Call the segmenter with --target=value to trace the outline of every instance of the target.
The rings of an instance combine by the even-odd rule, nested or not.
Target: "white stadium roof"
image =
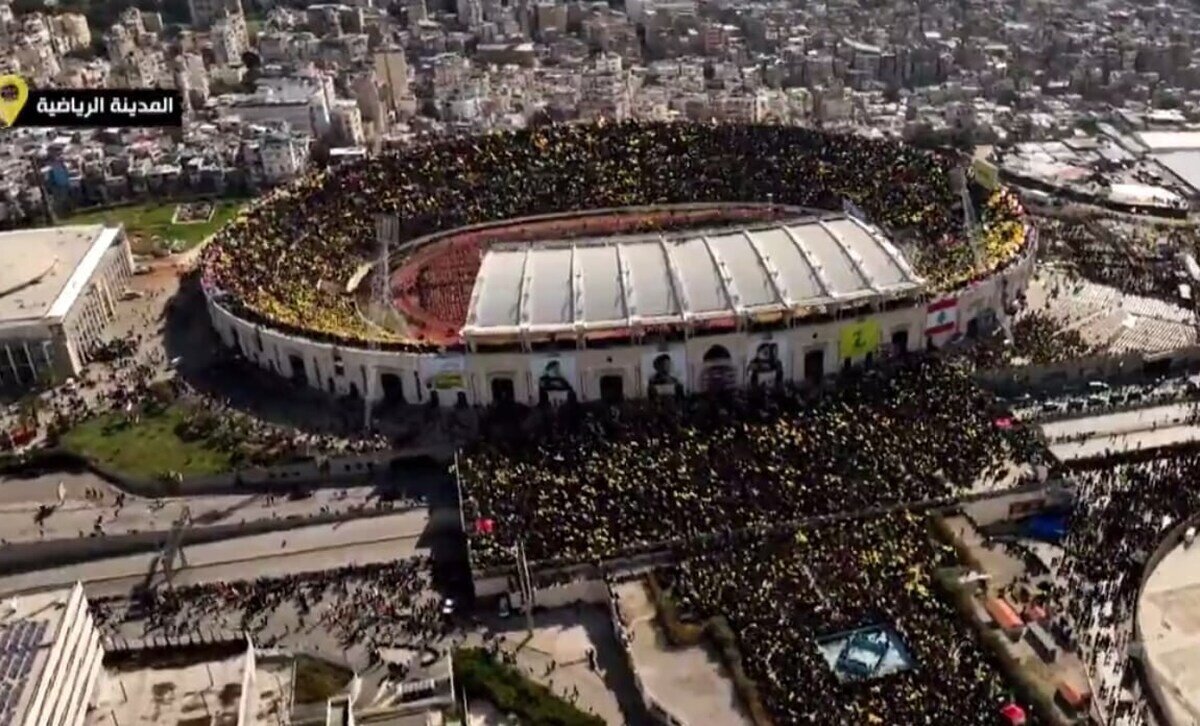
[[[659,325],[806,310],[867,299],[903,296],[923,289],[924,282],[879,230],[852,217],[839,214],[804,218],[774,226],[725,229],[668,237],[658,235],[495,245],[487,250],[476,278],[463,333],[465,337],[619,329],[636,325]]]

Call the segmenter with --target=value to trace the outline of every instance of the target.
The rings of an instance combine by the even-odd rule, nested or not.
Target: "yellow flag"
[[[850,324],[842,328],[840,335],[840,342],[839,349],[841,358],[858,358],[876,350],[880,342],[881,330],[877,321],[868,319]]]

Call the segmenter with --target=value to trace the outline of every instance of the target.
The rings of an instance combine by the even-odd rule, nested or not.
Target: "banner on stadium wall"
[[[999,171],[996,165],[984,159],[975,159],[972,164],[972,168],[975,180],[980,186],[989,191],[993,191],[1000,186]]]
[[[925,336],[932,336],[952,332],[957,329],[958,315],[958,299],[951,297],[936,300],[927,306],[927,318]]]
[[[698,389],[707,392],[726,390],[737,385],[737,370],[734,364],[733,357],[728,348],[724,345],[717,343],[709,346],[702,355],[699,371]]]
[[[840,333],[839,347],[840,357],[845,358],[856,359],[873,352],[878,348],[881,337],[881,328],[878,322],[872,319],[867,319],[843,327]]]
[[[642,381],[646,391],[646,396],[650,398],[662,398],[682,396],[685,390],[687,373],[685,349],[683,345],[673,345],[642,355],[641,368]]]
[[[746,355],[746,386],[751,387],[781,385],[788,377],[789,351],[786,340],[770,336],[764,336],[749,342]]]
[[[575,360],[573,356],[557,354],[543,354],[530,357],[530,370],[534,388],[537,392],[538,402],[553,405],[560,405],[577,399],[577,389],[578,383]]]
[[[422,356],[419,360],[418,368],[421,379],[427,391],[437,393],[440,403],[447,405],[454,403],[459,393],[467,393],[465,356],[459,355],[440,355],[438,356]]]

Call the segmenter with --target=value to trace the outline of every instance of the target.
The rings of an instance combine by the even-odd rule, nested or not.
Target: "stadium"
[[[1022,296],[1032,272],[1037,240],[1014,196],[971,187],[981,222],[971,240],[964,239],[960,195],[951,184],[953,160],[888,141],[785,127],[627,123],[569,126],[441,141],[322,173],[273,193],[225,228],[203,254],[202,279],[211,319],[222,341],[259,366],[306,385],[376,403],[435,403],[443,406],[614,400],[792,381],[814,381],[889,355],[938,346],[991,329]],[[379,254],[381,233],[391,238],[386,271]]]

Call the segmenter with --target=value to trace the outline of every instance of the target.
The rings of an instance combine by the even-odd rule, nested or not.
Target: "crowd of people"
[[[1030,310],[1022,313],[1012,322],[1009,336],[998,335],[979,341],[969,348],[963,350],[964,355],[981,369],[1030,364],[1039,365],[1051,364],[1087,357],[1097,347],[1088,343],[1077,329],[1066,327],[1043,310]]]
[[[417,651],[434,646],[447,631],[438,599],[431,596],[430,567],[428,557],[413,557],[375,565],[349,565],[322,571],[277,577],[154,588],[136,597],[131,608],[124,598],[96,598],[89,601],[98,626],[115,634],[127,618],[142,626],[142,635],[179,638],[202,627],[220,632],[249,634],[259,646],[273,645],[293,634],[297,636],[318,628],[332,636],[343,650],[364,645],[374,663],[381,648],[406,647]]]
[[[1089,639],[1094,631],[1126,621],[1133,611],[1146,559],[1155,549],[1171,527],[1200,511],[1200,453],[1194,449],[1163,453],[1141,461],[1099,461],[1092,467],[1073,473],[1079,501],[1068,530],[1058,574],[1064,585],[1058,592],[1065,612],[1070,612],[1082,639]]]
[[[800,391],[732,393],[722,398],[693,398],[681,406],[652,401],[630,404],[619,414],[593,410],[530,434],[476,445],[459,459],[465,515],[472,530],[472,553],[477,565],[511,562],[513,548],[520,539],[530,560],[594,561],[658,548],[677,539],[750,528],[763,528],[808,517],[939,498],[971,486],[981,479],[1005,476],[1010,461],[1028,461],[1038,445],[1029,431],[1003,418],[992,397],[977,386],[963,367],[928,358],[915,358],[816,396]]]
[[[731,536],[717,546],[679,548],[680,564],[663,575],[685,618],[697,621],[723,615],[737,635],[745,669],[756,685],[759,696],[777,724],[1000,724],[1000,709],[1014,700],[985,648],[933,582],[936,568],[955,565],[953,550],[935,544],[922,517],[904,513],[871,518],[843,520],[770,536]],[[882,626],[896,633],[912,667],[880,677],[848,677],[823,657],[820,643],[830,636],[869,626]]]
[[[1047,243],[1049,250],[1081,276],[1094,282],[1111,286],[1129,294],[1153,297],[1171,302],[1179,302],[1180,269],[1177,259],[1178,252],[1196,250],[1196,233],[1183,227],[1163,228],[1116,220],[1094,219],[1044,219],[1039,221],[1040,238]]]
[[[370,327],[357,315],[344,287],[366,259],[374,259],[375,235],[373,212],[398,215],[401,241],[468,224],[556,212],[626,206],[696,202],[768,202],[834,210],[849,200],[914,254],[920,272],[936,287],[955,286],[1003,265],[1025,241],[1020,205],[1012,195],[999,192],[985,203],[982,253],[961,239],[961,214],[954,211],[960,199],[951,186],[951,159],[887,140],[829,133],[798,127],[631,122],[614,124],[558,125],[519,132],[446,139],[310,176],[261,200],[221,231],[202,259],[205,286],[247,316],[333,340],[357,341],[389,335]],[[383,344],[408,345],[398,338]]]

